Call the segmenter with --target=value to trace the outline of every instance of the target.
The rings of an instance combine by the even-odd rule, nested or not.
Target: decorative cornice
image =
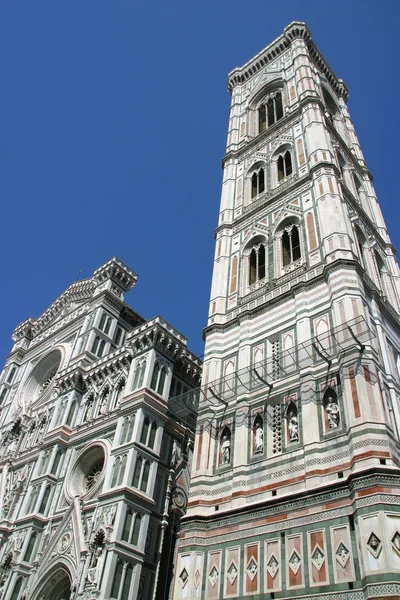
[[[336,76],[312,40],[310,31],[304,22],[297,21],[293,21],[286,27],[281,35],[249,61],[241,67],[237,67],[228,74],[228,90],[231,94],[236,85],[241,85],[258,73],[270,63],[274,61],[288,49],[296,39],[303,39],[314,62],[319,68],[325,76],[327,80],[338,95],[347,101],[348,97],[348,91],[343,81]]]

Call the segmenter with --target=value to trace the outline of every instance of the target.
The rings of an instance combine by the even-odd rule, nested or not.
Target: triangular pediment
[[[272,216],[273,224],[274,227],[285,219],[287,218],[294,217],[298,218],[302,211],[300,204],[299,199],[294,199],[274,212]]]
[[[32,328],[32,334],[35,336],[45,329],[52,326],[61,320],[66,318],[82,306],[93,296],[94,287],[91,280],[84,280],[75,283],[68,287],[57,299],[37,320],[33,321]]]
[[[249,96],[248,100],[249,104],[256,100],[260,100],[264,96],[263,92],[268,93],[268,87],[274,84],[282,81],[282,75],[280,66],[270,66],[265,69],[258,78]]]
[[[260,222],[254,224],[249,228],[245,230],[243,239],[242,244],[243,249],[251,239],[258,236],[268,237],[268,233],[269,229],[266,223]]]

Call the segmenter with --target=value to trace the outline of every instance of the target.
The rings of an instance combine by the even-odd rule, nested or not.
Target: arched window
[[[153,371],[150,387],[155,390],[157,386],[158,377],[160,369],[160,366],[158,362],[156,362],[154,366]]]
[[[14,587],[14,589],[10,598],[10,600],[18,600],[19,595],[22,588],[23,582],[23,578],[21,577],[19,578],[18,578]]]
[[[292,168],[292,160],[290,151],[286,150],[284,154],[279,155],[277,161],[278,181],[282,181],[287,177],[292,174],[293,169]]]
[[[142,431],[141,433],[140,442],[144,444],[147,442],[148,431],[150,426],[150,421],[149,417],[146,416],[143,423]]]
[[[161,395],[164,393],[164,389],[166,376],[166,370],[165,366],[157,361],[154,366],[150,387],[154,390]]]
[[[98,336],[96,336],[92,346],[92,353],[96,355],[97,357],[101,358],[103,355],[105,347],[105,340],[102,339]]]
[[[72,427],[74,424],[76,412],[78,407],[78,403],[75,401],[73,401],[70,407],[67,417],[66,421],[66,425]]]
[[[265,191],[265,172],[264,168],[260,168],[259,170],[253,173],[251,180],[251,198],[253,198]]]
[[[51,492],[51,486],[50,484],[46,486],[44,495],[40,504],[39,511],[37,511],[41,514],[45,515]]]
[[[6,397],[8,389],[7,391],[7,389],[3,389],[0,396],[0,406],[3,403]]]
[[[33,531],[30,537],[28,545],[25,553],[24,560],[24,561],[29,563],[34,556],[34,551],[36,543],[37,537],[37,532]]]
[[[134,378],[133,383],[133,390],[140,388],[143,384],[146,366],[146,361],[142,361],[137,364],[135,370]]]
[[[220,441],[219,464],[224,465],[229,465],[231,461],[231,432],[229,427],[225,426],[221,434]]]
[[[149,477],[150,465],[148,461],[144,461],[144,466],[142,474],[142,479],[140,485],[140,490],[144,492],[148,491],[147,490],[148,478]]]
[[[300,239],[298,227],[296,225],[292,225],[284,229],[281,242],[282,246],[282,263],[284,267],[300,259],[301,257]]]
[[[155,421],[153,421],[151,425],[150,431],[149,433],[148,446],[153,449],[155,440],[157,430],[157,426]]]
[[[131,441],[135,422],[135,415],[133,415],[129,417],[126,417],[124,421],[122,426],[121,439],[120,443],[123,444],[129,441]]]
[[[144,460],[140,457],[138,457],[136,463],[132,483],[132,487],[139,489],[144,492],[147,492],[148,481],[150,470],[150,464],[148,460]]]
[[[124,477],[125,470],[127,461],[127,455],[125,455],[121,458],[120,463],[119,473],[118,475],[117,484],[115,485],[119,486],[122,485]]]
[[[265,266],[265,259],[266,257],[265,246],[261,243],[254,246],[253,247],[250,253],[249,260],[249,286],[265,278],[266,271]]]
[[[127,461],[127,455],[123,455],[116,458],[114,462],[114,466],[111,484],[111,488],[122,485]]]
[[[38,495],[39,488],[40,487],[36,486],[32,488],[31,492],[27,509],[27,514],[33,513],[36,507],[36,503]]]
[[[364,252],[366,247],[366,240],[364,235],[361,229],[357,226],[355,226],[355,233],[358,251],[361,264],[365,267],[366,269]]]
[[[129,508],[126,513],[122,535],[122,540],[133,545],[137,545],[138,543],[140,531],[142,515],[135,513]]]
[[[325,416],[325,430],[334,429],[340,427],[341,421],[339,404],[337,394],[333,389],[329,387],[325,392],[323,398],[323,404]]]
[[[123,563],[121,559],[118,559],[116,568],[115,569],[113,581],[111,589],[111,598],[114,600],[114,598],[120,600],[129,600],[133,569],[131,563]]]
[[[112,320],[110,316],[109,316],[105,313],[103,313],[100,322],[99,329],[103,331],[106,334],[108,334],[111,326]]]
[[[164,391],[164,387],[166,375],[165,367],[163,366],[161,366],[158,383],[157,388],[157,393],[161,395],[162,395]]]
[[[63,452],[61,452],[63,451],[59,448],[56,453],[51,470],[51,473],[55,475],[57,475]]]
[[[132,487],[137,488],[139,487],[139,483],[141,474],[142,466],[143,461],[141,457],[137,457],[136,463],[132,481]]]
[[[270,98],[259,107],[258,111],[259,129],[259,133],[260,133],[266,130],[267,126],[269,127],[279,120],[283,117],[283,112],[282,95],[279,91],[274,97]]]
[[[15,374],[16,370],[16,367],[12,367],[12,368],[9,374],[7,379],[7,383],[11,383]]]

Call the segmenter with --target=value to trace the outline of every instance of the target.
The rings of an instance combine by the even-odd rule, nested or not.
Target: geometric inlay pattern
[[[346,546],[341,541],[336,550],[336,559],[342,567],[343,568],[345,567],[349,559],[350,553]]]
[[[378,558],[380,554],[382,548],[382,544],[381,541],[377,535],[373,532],[371,532],[367,542],[367,547],[371,554],[376,558]]]
[[[290,558],[288,562],[290,568],[295,575],[296,575],[301,565],[301,559],[299,555],[296,551],[297,550],[293,550],[293,551]]]
[[[219,573],[215,565],[214,565],[212,569],[209,574],[209,580],[213,588],[216,584],[217,583],[219,575]]]
[[[189,576],[187,571],[184,567],[179,576],[179,581],[182,588],[183,589],[187,583],[188,579]]]
[[[325,558],[324,554],[321,549],[317,544],[311,556],[311,561],[312,563],[318,571],[320,570],[325,560]]]
[[[200,569],[197,569],[194,576],[194,585],[197,590],[198,587],[200,582],[201,576],[199,570]]]
[[[279,564],[274,554],[271,554],[271,556],[267,564],[267,570],[273,580],[279,568]]]
[[[258,565],[254,558],[255,557],[251,557],[247,567],[247,573],[251,581],[253,581],[257,574],[258,569]]]
[[[396,530],[396,531],[392,537],[391,541],[393,548],[397,551],[395,552],[400,553],[400,534],[398,530]]]
[[[232,586],[238,575],[238,570],[236,565],[233,560],[228,568],[227,575],[228,579]]]

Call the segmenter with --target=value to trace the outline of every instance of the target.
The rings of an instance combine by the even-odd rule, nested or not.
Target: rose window
[[[101,475],[104,465],[104,460],[98,462],[94,465],[92,467],[90,471],[86,477],[86,490],[89,491],[93,488],[98,481]]]
[[[103,482],[106,469],[107,458],[109,450],[107,445],[102,440],[91,444],[80,452],[66,479],[65,486],[65,491],[67,496],[71,501],[75,496],[84,497],[92,497],[100,493]]]

